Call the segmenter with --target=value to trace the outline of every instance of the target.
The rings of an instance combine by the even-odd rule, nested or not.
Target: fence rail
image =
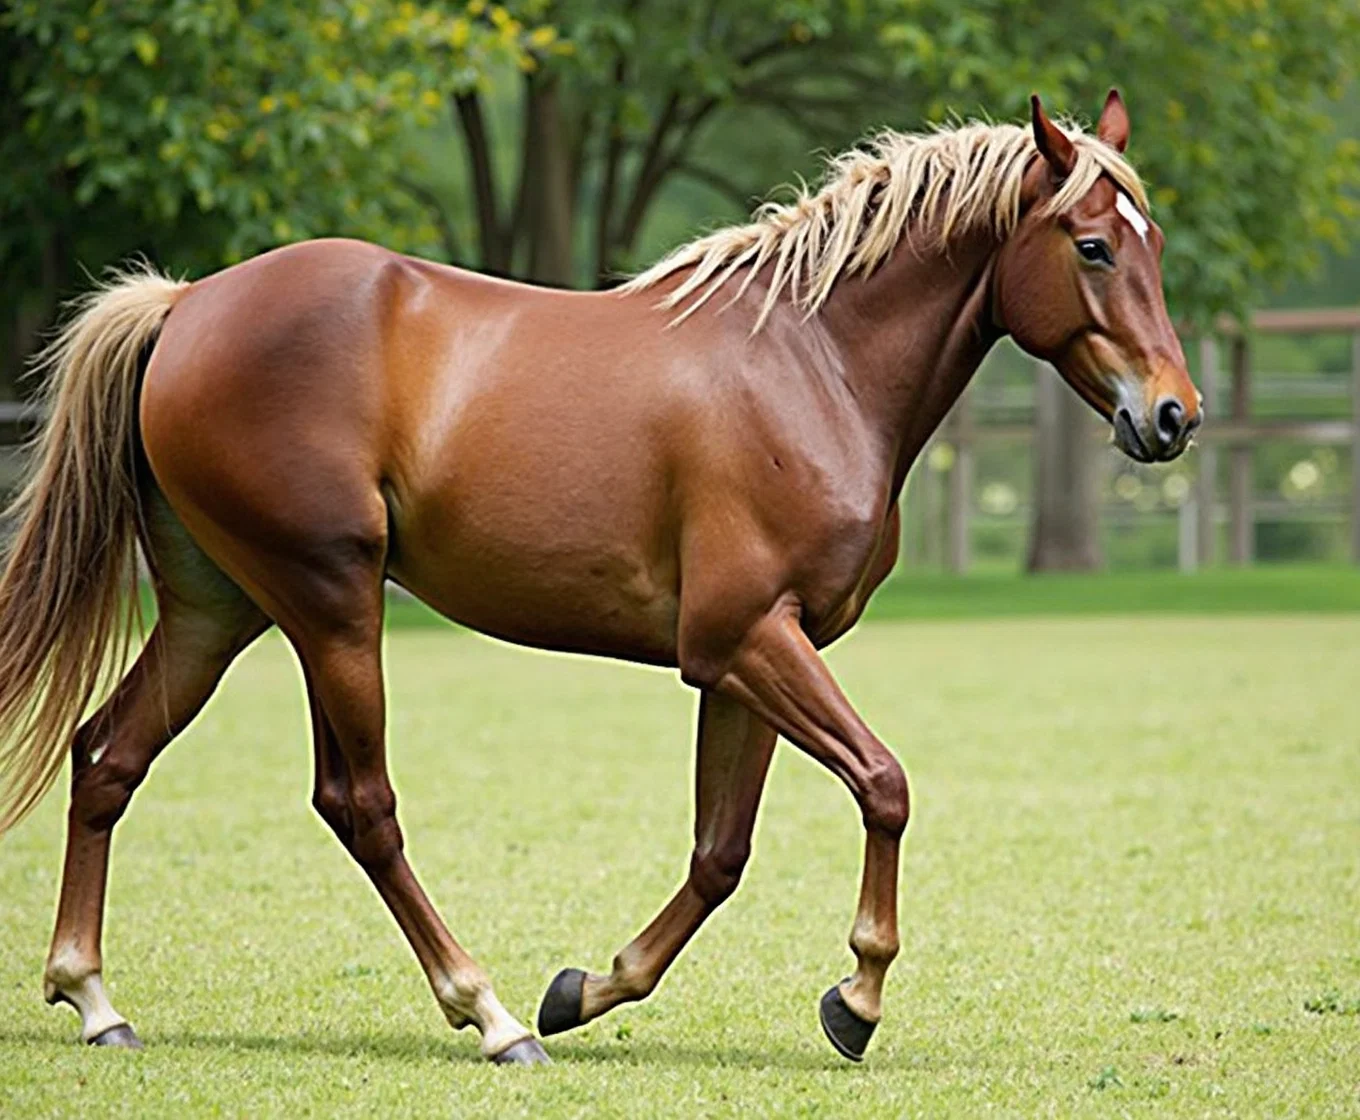
[[[1222,515],[1217,492],[1219,454],[1228,456],[1228,558],[1232,564],[1248,564],[1252,560],[1255,513],[1263,507],[1252,496],[1251,457],[1253,447],[1269,441],[1285,440],[1351,448],[1350,549],[1352,560],[1360,564],[1360,307],[1298,310],[1261,310],[1252,315],[1245,332],[1237,321],[1226,317],[1215,322],[1213,332],[1198,336],[1199,380],[1209,421],[1198,435],[1197,477],[1182,516],[1182,567],[1212,562]],[[1349,419],[1253,418],[1252,398],[1275,396],[1252,382],[1261,375],[1252,369],[1250,340],[1253,335],[1317,335],[1322,334],[1350,336]],[[936,438],[948,442],[955,451],[946,492],[946,564],[957,573],[969,567],[975,456],[979,444],[992,441],[1018,441],[1033,438],[1034,424],[1016,419],[987,420],[976,405],[982,401],[989,411],[1019,411],[1019,397],[1007,388],[971,388],[961,397]],[[0,401],[0,426],[21,429],[41,421],[42,407],[29,402]],[[1337,378],[1307,377],[1290,386],[1292,395],[1318,399],[1335,391],[1344,374]],[[0,484],[10,483],[18,474],[23,454],[12,441],[0,449]],[[1226,378],[1221,358],[1227,349]]]
[[[1186,511],[1194,520],[1193,526],[1182,525],[1182,568],[1193,568],[1214,560],[1220,515],[1217,488],[1220,454],[1228,455],[1228,560],[1236,566],[1252,562],[1256,508],[1252,494],[1251,449],[1267,441],[1287,440],[1351,448],[1350,549],[1352,560],[1360,564],[1360,308],[1257,311],[1250,319],[1245,332],[1235,319],[1225,318],[1216,321],[1213,332],[1198,336],[1199,382],[1208,421],[1198,436],[1197,475]],[[1256,394],[1250,344],[1252,335],[1313,335],[1344,334],[1351,338],[1349,390],[1351,415],[1348,419],[1253,418],[1252,401]],[[1011,403],[1004,391],[970,389],[960,398],[939,434],[955,451],[947,495],[947,567],[956,572],[966,571],[970,561],[971,489],[977,448],[982,442],[1031,439],[1034,425],[1018,420],[986,421],[977,407],[979,399],[992,406]],[[1324,378],[1306,379],[1307,397],[1322,397]],[[1222,350],[1227,349],[1227,376],[1223,376]],[[1332,394],[1345,375],[1332,380]]]

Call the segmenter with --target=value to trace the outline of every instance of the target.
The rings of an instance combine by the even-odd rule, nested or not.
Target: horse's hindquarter
[[[167,319],[144,376],[140,401],[140,434],[153,474],[177,516],[214,561],[258,599],[269,565],[285,561],[317,569],[334,568],[350,550],[381,548],[386,532],[386,513],[379,484],[387,445],[384,369],[381,361],[383,308],[391,300],[394,255],[374,246],[344,240],[304,243],[258,257],[192,285]]]

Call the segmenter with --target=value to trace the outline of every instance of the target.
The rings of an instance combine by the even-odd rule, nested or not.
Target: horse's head
[[[1201,400],[1189,377],[1183,352],[1169,318],[1162,290],[1160,258],[1165,240],[1160,230],[1110,174],[1097,174],[1087,189],[1067,205],[1054,206],[1078,167],[1080,145],[1103,144],[1122,154],[1129,136],[1129,118],[1117,91],[1110,91],[1094,138],[1069,136],[1047,118],[1037,96],[1031,100],[1034,135],[1040,155],[1025,177],[1022,218],[997,261],[995,312],[1001,324],[1024,350],[1053,364],[1069,384],[1113,426],[1115,442],[1130,457],[1143,462],[1172,460],[1184,450],[1202,418]]]

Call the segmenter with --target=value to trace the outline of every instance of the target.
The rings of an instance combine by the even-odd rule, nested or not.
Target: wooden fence
[[[1228,490],[1226,507],[1229,563],[1242,566],[1253,560],[1254,525],[1251,462],[1251,447],[1270,440],[1290,440],[1351,449],[1350,523],[1351,559],[1360,564],[1360,308],[1313,310],[1266,310],[1253,314],[1246,335],[1232,319],[1218,321],[1215,332],[1198,338],[1199,386],[1203,394],[1207,421],[1197,437],[1197,472],[1190,511],[1194,516],[1193,532],[1183,534],[1182,569],[1214,562],[1220,504],[1217,489],[1220,454],[1228,457]],[[1350,418],[1339,420],[1306,420],[1253,418],[1251,337],[1255,335],[1314,335],[1342,334],[1351,338]],[[965,572],[970,565],[973,480],[976,448],[983,440],[1030,440],[1034,430],[1030,422],[987,422],[976,414],[974,389],[968,390],[956,405],[936,439],[947,441],[953,452],[947,491],[946,565],[952,572]]]

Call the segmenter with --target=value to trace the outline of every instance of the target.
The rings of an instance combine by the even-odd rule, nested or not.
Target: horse
[[[1035,96],[1027,124],[962,123],[920,135],[887,131],[832,161],[822,185],[685,246],[615,290],[588,293],[536,288],[333,238],[281,247],[188,284],[142,265],[89,292],[40,358],[49,415],[11,513],[17,524],[0,584],[0,830],[14,826],[54,782],[68,752],[72,766],[64,871],[43,992],[79,1012],[84,1041],[139,1048],[140,1038],[103,991],[101,937],[111,833],[155,758],[203,707],[230,663],[271,625],[285,634],[301,666],[311,714],[315,810],[369,878],[408,940],[451,1027],[476,1027],[482,1056],[505,1065],[547,1062],[540,1040],[650,994],[686,943],[738,886],[778,735],[838,776],[858,805],[865,836],[861,890],[849,940],[856,968],[820,999],[820,1025],[839,1054],[860,1061],[882,1015],[883,980],[898,950],[898,860],[911,806],[906,772],[842,693],[819,651],[849,631],[895,563],[900,531],[898,501],[910,466],[995,342],[1005,335],[1056,369],[1112,427],[1114,442],[1136,461],[1168,461],[1184,451],[1203,415],[1161,292],[1162,236],[1125,150],[1130,124],[1122,99],[1111,90],[1093,133],[1050,119]],[[381,645],[387,579],[460,624],[513,643],[669,667],[698,693],[693,850],[680,888],[602,974],[564,968],[546,988],[534,1033],[504,1008],[485,973],[449,932],[408,865],[387,768]],[[139,549],[158,605],[154,626],[127,673],[137,600]]]

